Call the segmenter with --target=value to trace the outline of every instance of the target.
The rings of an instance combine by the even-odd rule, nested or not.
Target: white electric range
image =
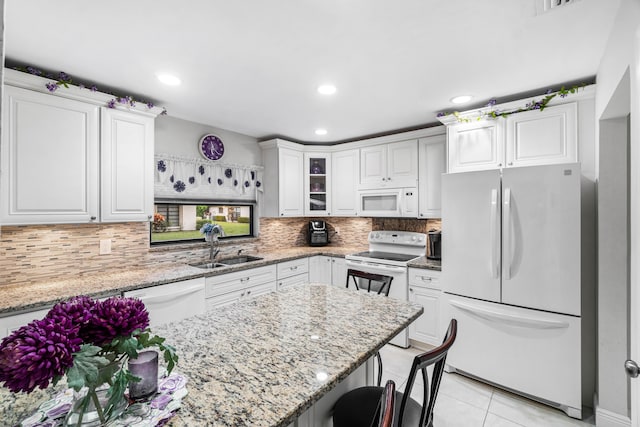
[[[345,256],[347,269],[354,269],[366,272],[385,275],[393,277],[390,290],[389,297],[396,298],[404,301],[408,301],[408,263],[415,259],[426,255],[427,237],[425,233],[402,231],[371,231],[368,236],[369,250]],[[405,348],[409,346],[407,329],[406,329],[391,340],[391,344]]]

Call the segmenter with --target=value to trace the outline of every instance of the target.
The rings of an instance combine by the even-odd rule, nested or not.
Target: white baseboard
[[[596,406],[595,413],[596,427],[631,427],[631,420],[629,417],[623,416],[613,412],[597,407]]]

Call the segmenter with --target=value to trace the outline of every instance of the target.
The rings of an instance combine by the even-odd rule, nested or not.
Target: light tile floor
[[[561,411],[458,374],[444,372],[443,377],[434,412],[434,427],[540,427],[595,426],[594,417],[587,413],[582,421],[571,418]],[[394,381],[399,392],[404,390],[414,356],[424,351],[416,348],[403,349],[388,344],[380,351],[383,362],[383,384],[389,379]],[[422,402],[422,380],[420,376],[413,388],[411,396],[420,403]]]

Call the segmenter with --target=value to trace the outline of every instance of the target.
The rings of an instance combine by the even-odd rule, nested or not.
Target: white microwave
[[[358,215],[366,217],[418,217],[418,194],[416,186],[408,188],[385,189],[373,190],[362,190],[358,192]]]

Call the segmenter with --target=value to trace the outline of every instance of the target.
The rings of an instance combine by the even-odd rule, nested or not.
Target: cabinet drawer
[[[441,271],[427,269],[415,268],[409,268],[409,286],[415,286],[433,289],[441,289],[442,287],[440,279],[441,277]]]
[[[240,300],[242,295],[245,291],[242,289],[236,289],[229,292],[222,294],[218,294],[213,297],[206,299],[206,310],[209,311],[215,308],[219,308],[236,302]]]
[[[309,272],[309,268],[308,257],[298,259],[284,262],[277,264],[277,278],[280,279],[289,277]]]
[[[218,276],[206,277],[206,296],[207,298],[241,289],[245,289],[257,285],[268,283],[273,283],[276,279],[276,265],[271,265],[260,267],[226,274]]]
[[[278,279],[277,286],[277,290],[281,290],[292,286],[301,285],[309,282],[308,273],[292,276],[282,279]]]
[[[243,296],[242,294],[243,299],[246,298],[251,298],[266,294],[275,290],[273,282],[269,282],[271,283],[266,283],[259,285],[254,286],[246,290]]]

